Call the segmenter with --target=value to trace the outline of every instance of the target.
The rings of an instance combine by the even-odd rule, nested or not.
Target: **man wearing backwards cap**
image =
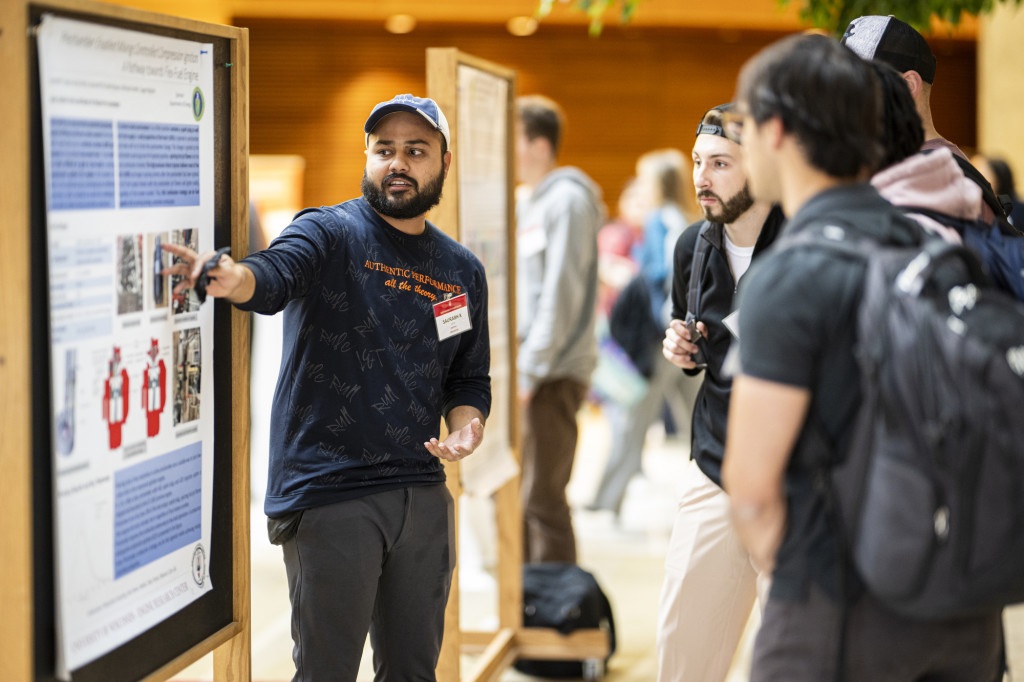
[[[659,678],[660,682],[724,681],[757,594],[763,606],[768,583],[767,575],[760,575],[730,524],[729,499],[721,487],[721,473],[731,381],[722,364],[733,341],[734,291],[753,259],[757,259],[779,234],[783,220],[781,209],[752,199],[742,164],[742,146],[725,137],[723,114],[732,110],[732,103],[709,109],[697,128],[692,154],[694,187],[706,219],[690,226],[677,241],[674,258],[671,322],[662,345],[664,357],[690,375],[705,374],[693,411],[691,455],[666,557],[665,578],[660,600],[658,638]],[[699,285],[690,290],[691,273],[696,266]],[[684,320],[694,318],[699,334],[688,330]],[[704,356],[700,367],[693,358],[699,352]]]
[[[282,545],[292,607],[294,680],[355,681],[368,630],[377,680],[433,680],[442,640],[444,615],[455,561],[453,506],[441,460],[457,461],[479,446],[490,404],[487,292],[484,268],[472,254],[425,219],[426,212],[438,203],[451,158],[448,123],[434,100],[402,95],[376,106],[364,125],[367,150],[361,197],[335,206],[303,210],[269,247],[238,262],[224,255],[210,271],[207,294],[228,299],[240,309],[268,314],[284,311],[283,357],[271,415],[270,470],[265,506],[271,542]],[[193,286],[213,252],[198,256],[188,249],[167,247],[186,261],[167,270],[190,278],[182,286]],[[439,441],[440,418],[445,418],[450,436]]]
[[[936,71],[936,60],[926,40],[910,25],[892,16],[863,16],[851,21],[840,41],[864,60],[877,60],[887,63],[901,73],[910,90],[924,129],[923,151],[929,151],[943,147],[951,150],[965,175],[981,187],[985,204],[979,217],[988,222],[995,216],[1006,217],[1007,209],[999,201],[989,182],[972,165],[959,147],[941,136],[934,126],[930,102],[930,97]]]

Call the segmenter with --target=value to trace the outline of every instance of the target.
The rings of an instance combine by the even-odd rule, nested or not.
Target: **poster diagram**
[[[148,352],[149,362],[143,374],[142,406],[146,413],[147,425],[147,437],[152,438],[159,435],[161,416],[166,405],[167,391],[167,373],[165,364],[163,359],[158,359],[160,354],[158,340],[153,338]]]
[[[107,426],[109,435],[109,448],[113,450],[120,447],[122,442],[122,427],[126,421],[129,407],[128,400],[130,381],[127,371],[121,366],[121,348],[114,346],[109,364],[108,376],[104,381],[104,389],[102,407],[104,420]]]
[[[47,242],[50,305],[57,646],[57,674],[62,679],[74,679],[74,671],[165,620],[212,588],[209,574],[213,464],[213,382],[201,380],[213,357],[213,306],[200,307],[194,294],[173,295],[174,279],[162,273],[171,263],[167,243],[186,244],[199,251],[213,249],[214,177],[213,63],[211,45],[50,16],[37,29],[47,211]]]

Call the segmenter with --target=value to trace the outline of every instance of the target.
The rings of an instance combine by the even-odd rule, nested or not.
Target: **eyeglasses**
[[[726,138],[738,144],[742,144],[742,138],[744,114],[735,110],[722,112],[722,132]]]

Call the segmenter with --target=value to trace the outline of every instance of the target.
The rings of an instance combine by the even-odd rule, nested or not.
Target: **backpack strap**
[[[698,234],[692,260],[687,292],[687,306],[686,321],[693,319],[699,319],[699,307],[701,288],[701,284],[711,248],[711,243],[707,236],[712,228],[712,223],[705,219]]]
[[[992,210],[996,217],[1006,219],[1012,210],[1012,201],[1005,205],[1001,196],[997,196],[992,186],[986,178],[970,162],[956,154],[952,156],[959,166],[964,175],[980,187],[982,191],[982,197],[984,201]]]
[[[945,226],[954,228],[962,237],[968,229],[979,224],[978,221],[951,215],[931,208],[920,206],[896,206],[896,208],[905,214],[911,216],[915,214],[927,217]]]

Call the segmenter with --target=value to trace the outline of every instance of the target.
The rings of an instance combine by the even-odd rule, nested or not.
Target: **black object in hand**
[[[194,288],[201,304],[206,301],[206,289],[209,283],[209,271],[218,264],[222,256],[226,254],[230,255],[230,246],[218,249],[214,255],[204,263],[200,274],[197,279]]]
[[[690,336],[690,342],[698,346],[698,350],[691,354],[691,360],[695,363],[695,369],[701,369],[706,367],[707,363],[701,342],[704,336],[697,327],[697,322],[695,318],[690,318],[685,324]]]

